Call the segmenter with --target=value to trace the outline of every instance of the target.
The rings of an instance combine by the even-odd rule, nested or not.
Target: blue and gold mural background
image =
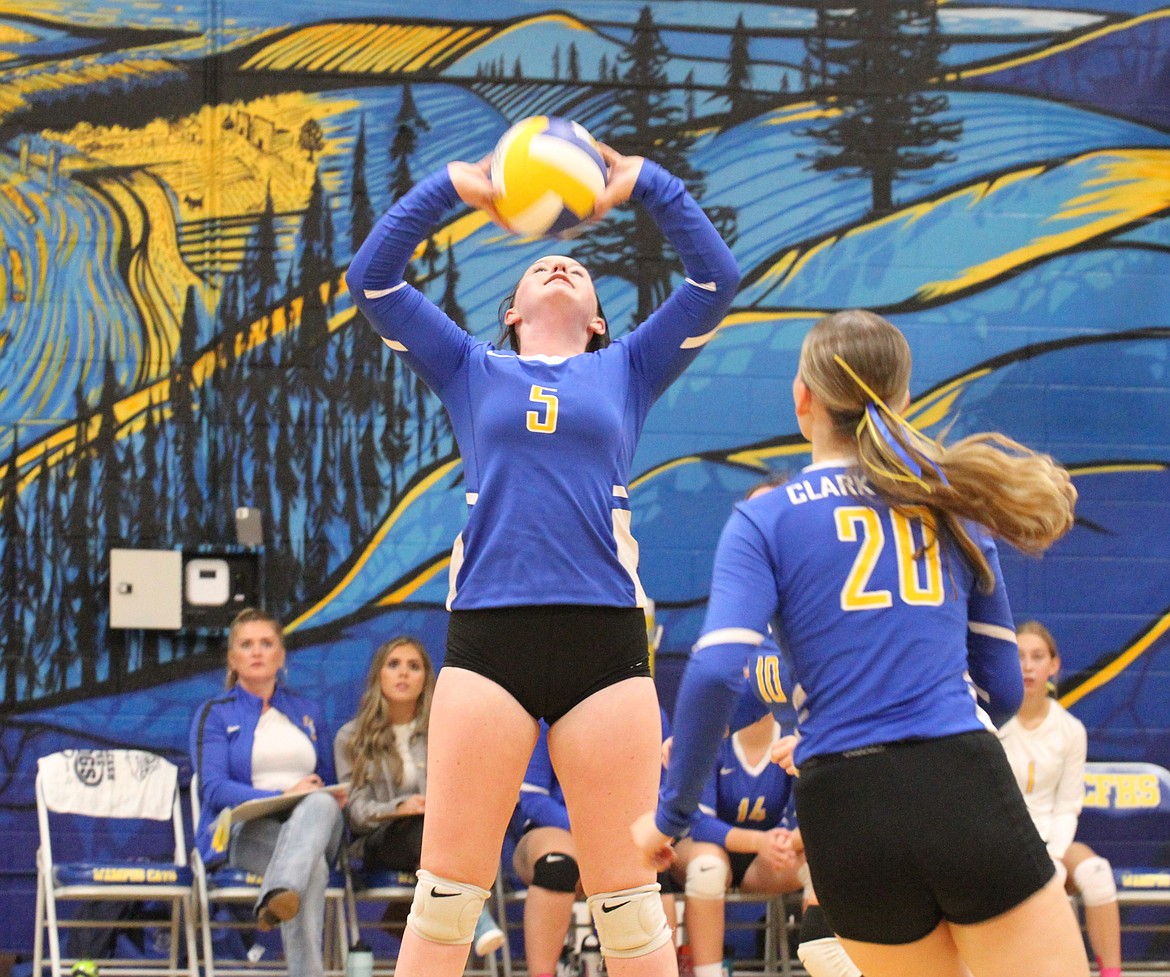
[[[852,10],[811,0],[784,3],[486,0],[482,2],[250,0],[0,0],[0,826],[0,948],[27,953],[32,937],[35,757],[65,747],[146,746],[185,764],[188,718],[221,681],[223,634],[109,629],[110,548],[196,548],[232,542],[235,507],[256,506],[264,519],[263,603],[288,623],[289,684],[322,695],[335,728],[351,715],[372,647],[387,635],[413,631],[442,656],[448,549],[465,515],[459,460],[444,413],[355,312],[341,273],[378,213],[449,158],[480,159],[514,120],[537,112],[571,116],[623,151],[651,155],[685,178],[731,242],[746,281],[719,334],[652,412],[637,459],[631,497],[646,589],[657,605],[664,685],[697,634],[715,539],[732,502],[770,469],[794,469],[807,460],[791,414],[790,385],[803,332],[824,311],[859,305],[882,311],[906,332],[915,354],[913,420],[935,433],[998,429],[1055,455],[1073,471],[1081,499],[1077,528],[1042,561],[1004,554],[1015,614],[1049,623],[1065,652],[1060,696],[1089,727],[1091,759],[1169,764],[1170,712],[1170,9],[1155,0],[870,1]],[[498,300],[545,244],[515,239],[466,211],[436,231],[410,265],[414,282],[476,336],[494,336]],[[654,231],[628,209],[568,245],[594,272],[615,334],[636,327],[680,272]],[[1102,847],[1129,865],[1170,865],[1165,820],[1113,833]]]

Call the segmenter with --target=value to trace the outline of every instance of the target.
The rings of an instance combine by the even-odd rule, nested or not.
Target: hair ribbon
[[[909,441],[917,446],[922,458],[936,474],[944,486],[950,483],[943,471],[923,449],[922,442],[934,443],[891,409],[886,404],[847,363],[839,354],[834,354],[834,360],[849,376],[867,397],[865,413],[857,428],[858,434],[868,424],[876,437],[893,453],[902,467],[902,471],[898,472],[882,469],[882,473],[895,480],[915,482],[929,492],[932,488],[922,477],[922,467],[890,429],[883,414],[887,416],[902,430]]]

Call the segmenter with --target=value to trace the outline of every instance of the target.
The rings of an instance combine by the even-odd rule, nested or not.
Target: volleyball
[[[72,977],[99,977],[100,973],[98,965],[93,960],[87,959],[77,960],[70,972]]]
[[[491,159],[491,180],[498,193],[495,205],[505,225],[513,232],[525,236],[567,237],[592,214],[596,200],[606,186],[607,168],[595,140],[585,128],[572,120],[551,116],[533,116],[517,122],[498,141]]]

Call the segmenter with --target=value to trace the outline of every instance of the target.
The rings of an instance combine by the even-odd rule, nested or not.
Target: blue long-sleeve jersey
[[[200,820],[196,828],[196,842],[206,864],[214,865],[226,858],[227,850],[215,850],[212,845],[216,818],[223,809],[236,806],[250,800],[277,795],[281,792],[253,787],[252,755],[255,732],[263,710],[263,701],[237,685],[200,705],[190,727],[189,744],[194,773],[198,776],[201,802]],[[327,785],[334,782],[332,739],[325,725],[323,710],[319,703],[278,685],[270,701],[272,708],[277,709],[312,741],[317,758],[316,772]]]
[[[785,823],[792,791],[792,777],[778,765],[772,762],[770,750],[754,765],[748,762],[737,735],[733,733],[722,740],[716,761],[691,822],[690,835],[695,841],[709,842],[726,847],[726,837],[732,828],[765,831]]]
[[[628,607],[645,603],[637,572],[637,545],[630,529],[628,489],[630,468],[637,441],[651,406],[713,336],[737,289],[739,274],[735,260],[713,226],[679,180],[648,160],[643,165],[632,195],[653,216],[683,260],[687,278],[640,327],[601,350],[568,357],[522,356],[474,339],[402,278],[408,259],[439,218],[460,201],[445,168],[418,185],[383,216],[348,268],[347,283],[355,302],[385,340],[440,398],[450,417],[464,465],[468,520],[452,551],[448,609],[558,604]]]
[[[675,713],[689,718],[676,726],[671,764],[656,816],[659,829],[672,836],[684,832],[741,689],[745,660],[763,640],[772,619],[777,641],[791,659],[800,736],[795,758],[798,765],[808,757],[906,739],[940,737],[985,727],[981,707],[997,719],[1012,715],[1023,695],[1013,623],[993,540],[976,527],[978,541],[994,572],[995,588],[987,594],[978,587],[974,571],[948,534],[935,535],[933,518],[926,509],[890,509],[854,467],[836,462],[811,465],[785,486],[736,506],[717,547],[710,599],[704,625],[681,684]]]

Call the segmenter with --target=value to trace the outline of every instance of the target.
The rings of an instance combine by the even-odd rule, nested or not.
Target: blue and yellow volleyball
[[[494,203],[507,228],[520,235],[562,237],[569,236],[592,214],[596,200],[606,186],[607,168],[594,138],[583,126],[571,120],[552,116],[532,116],[517,122],[499,139],[491,160],[491,180],[499,195]]]

